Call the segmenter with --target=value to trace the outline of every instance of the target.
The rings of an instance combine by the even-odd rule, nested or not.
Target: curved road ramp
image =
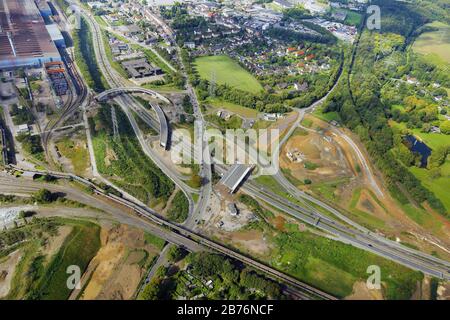
[[[115,96],[125,93],[141,93],[149,95],[154,98],[162,100],[163,102],[170,103],[168,99],[155,91],[139,87],[125,87],[121,88],[115,88],[107,90],[96,96],[95,99],[100,102],[103,102]],[[157,114],[158,119],[160,124],[160,146],[167,150],[170,144],[169,129],[169,125],[166,117],[161,107],[157,104],[150,104]]]

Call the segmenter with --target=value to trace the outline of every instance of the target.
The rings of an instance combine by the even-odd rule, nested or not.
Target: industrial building
[[[19,67],[25,67],[40,66],[44,63],[54,61],[61,61],[60,55],[46,27],[43,19],[34,0],[2,0],[0,3],[0,69],[11,69]]]
[[[159,75],[163,73],[161,69],[153,66],[144,58],[141,59],[131,60],[122,62],[122,66],[126,69],[130,76],[134,78],[141,78],[151,76]]]
[[[51,81],[53,90],[57,96],[61,96],[66,95],[68,90],[69,90],[69,86],[67,80],[65,76],[65,70],[63,62],[49,62],[45,63],[45,67],[47,74]]]
[[[56,24],[48,24],[50,25],[46,25],[46,27],[52,41],[53,41],[57,48],[64,48],[66,47],[65,40],[61,32]]]
[[[51,16],[52,15],[52,11],[47,1],[43,0],[34,0],[39,11],[42,16],[42,17],[47,18]]]

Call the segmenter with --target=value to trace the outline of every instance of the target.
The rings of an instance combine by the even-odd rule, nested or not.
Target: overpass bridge
[[[150,95],[151,97],[164,101],[162,102],[171,103],[168,99],[162,95],[152,90],[140,87],[120,87],[107,90],[101,93],[94,98],[99,102],[103,102],[116,96],[125,93],[140,93]],[[160,144],[164,149],[168,149],[170,144],[169,129],[169,125],[164,113],[159,105],[150,103],[152,107],[156,112],[160,126]]]

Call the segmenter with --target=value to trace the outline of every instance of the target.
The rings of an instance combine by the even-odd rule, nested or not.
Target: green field
[[[65,157],[69,159],[73,165],[74,173],[78,175],[83,175],[89,166],[89,156],[87,148],[83,147],[78,144],[76,144],[74,140],[68,137],[64,137],[64,138],[56,143],[61,154]]]
[[[258,93],[263,90],[261,84],[248,72],[244,69],[235,61],[229,57],[224,55],[218,56],[210,56],[200,57],[196,59],[194,64],[201,78],[205,79],[209,81],[213,72],[215,72],[216,82],[219,84],[226,84],[241,90],[253,93]]]
[[[247,118],[256,118],[258,114],[258,110],[252,109],[245,107],[229,102],[225,101],[215,98],[208,98],[205,102],[213,107],[213,108],[218,109],[224,109],[241,116]]]
[[[430,59],[438,64],[445,63],[450,63],[450,26],[446,24],[439,22],[434,22],[428,25],[439,29],[439,30],[430,32],[426,32],[422,34],[417,38],[412,47],[414,51],[428,56]]]
[[[90,261],[96,254],[100,247],[100,228],[98,225],[85,221],[72,222],[74,228],[65,241],[57,254],[52,260],[44,276],[40,282],[41,284],[39,289],[36,293],[36,298],[48,300],[65,300],[69,297],[71,290],[67,288],[66,281],[68,276],[66,271],[68,266],[75,265],[80,267],[82,273],[85,271]]]
[[[392,121],[390,121],[390,125],[395,128],[397,128],[401,130],[408,130],[413,133],[413,135],[419,138],[432,149],[435,149],[439,147],[439,146],[450,145],[450,135],[431,133],[425,133],[420,131],[422,130],[418,129],[407,129],[405,123],[399,123]]]
[[[68,266],[73,265],[79,266],[82,275],[83,274],[91,260],[96,254],[100,247],[100,228],[97,224],[84,220],[77,220],[61,218],[39,218],[38,221],[32,221],[25,225],[7,232],[10,239],[16,239],[15,249],[20,248],[22,257],[15,270],[11,285],[11,289],[8,294],[7,299],[41,299],[64,300],[68,298],[71,291],[66,284],[68,276],[66,271]],[[53,255],[43,254],[42,247],[45,242],[57,235],[58,226],[69,226],[73,229],[58,249]],[[12,251],[0,251],[0,257]],[[25,238],[21,242],[17,236],[22,234]]]
[[[332,8],[331,11],[332,13],[337,12],[345,12],[347,15],[344,21],[345,24],[356,26],[359,26],[361,22],[362,18],[361,14],[347,9],[338,9]]]
[[[329,122],[333,120],[334,120],[338,122],[342,122],[338,113],[333,111],[333,112],[324,113],[322,107],[318,107],[314,110],[313,115],[314,115],[318,118],[324,121]]]
[[[445,164],[441,166],[441,177],[434,179],[430,177],[429,170],[423,168],[411,167],[410,170],[423,184],[427,188],[435,194],[441,201],[444,205],[448,212],[450,212],[450,196],[449,192],[450,188],[450,162],[448,159]]]
[[[412,167],[408,169],[421,181],[423,185],[431,191],[441,200],[448,212],[450,212],[450,197],[448,193],[450,189],[450,161],[448,160],[441,167],[441,177],[433,179],[430,175],[430,170],[423,168]],[[434,150],[441,146],[450,145],[450,135],[430,133],[424,133],[419,129],[408,129],[415,136],[419,138],[433,150]],[[403,123],[398,123],[391,121],[391,126],[398,129],[406,130],[406,125]]]
[[[383,291],[386,299],[409,299],[415,290],[417,281],[424,277],[421,273],[412,271],[402,266],[370,253],[357,248],[315,235],[309,232],[299,232],[297,226],[293,225],[288,232],[279,233],[273,238],[276,248],[271,255],[274,266],[312,285],[339,297],[344,297],[352,293],[353,284],[357,281],[365,281],[368,276],[366,272],[368,266],[376,265],[381,268]]]

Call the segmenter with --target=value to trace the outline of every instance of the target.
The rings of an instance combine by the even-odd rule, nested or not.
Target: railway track
[[[47,160],[51,160],[52,158],[49,148],[49,146],[53,132],[56,129],[60,126],[78,109],[88,96],[88,91],[84,83],[75,66],[65,51],[61,51],[61,55],[66,66],[68,75],[71,79],[75,89],[73,93],[71,89],[70,92],[69,97],[63,108],[62,112],[58,116],[57,120],[48,122],[41,134],[43,148],[46,156]],[[76,97],[74,100],[74,93]],[[50,164],[53,161],[49,161]]]
[[[235,259],[258,270],[263,272],[273,278],[299,291],[296,296],[303,299],[311,299],[336,300],[337,298],[327,293],[313,287],[265,264],[225,246],[209,239],[202,235],[164,219],[156,212],[149,208],[141,206],[131,201],[107,192],[88,180],[84,178],[71,174],[59,172],[33,170],[35,171],[26,170],[10,165],[10,168],[24,172],[25,171],[43,175],[50,175],[62,179],[74,180],[90,188],[97,195],[107,199],[130,209],[137,215],[165,228],[170,232],[174,232],[187,240],[196,242],[204,247],[213,251],[218,252]]]

